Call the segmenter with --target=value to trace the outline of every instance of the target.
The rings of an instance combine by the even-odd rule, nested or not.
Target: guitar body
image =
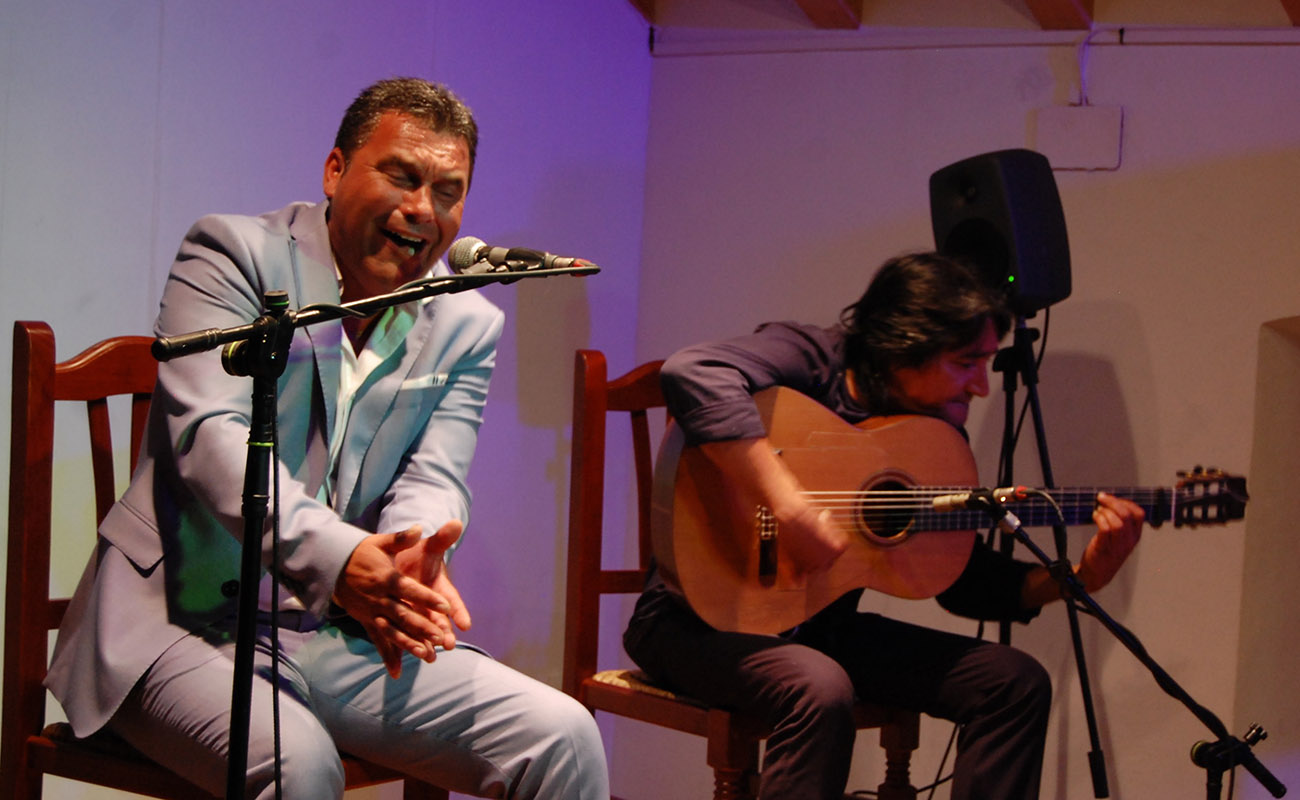
[[[977,470],[965,439],[948,422],[924,416],[879,417],[851,426],[822,405],[793,390],[777,386],[754,395],[771,443],[809,493],[833,492],[851,498],[836,507],[832,518],[850,533],[849,549],[829,568],[810,575],[796,575],[782,549],[779,529],[768,537],[755,515],[760,503],[736,490],[697,447],[684,447],[680,429],[671,425],[658,456],[652,512],[653,549],[665,579],[681,590],[699,617],[720,630],[773,634],[794,627],[851,590],[864,587],[905,598],[928,598],[950,587],[965,567],[974,543],[974,529],[918,531],[906,514],[875,513],[852,498],[866,492],[886,492],[920,485],[965,487],[977,484]]]

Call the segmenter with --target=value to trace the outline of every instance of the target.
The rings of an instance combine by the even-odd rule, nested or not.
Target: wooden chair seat
[[[89,737],[77,738],[67,722],[47,724],[39,736],[29,737],[27,741],[30,761],[39,772],[77,780],[83,770],[92,766],[109,781],[102,784],[125,791],[157,797],[209,797],[208,793],[176,774],[156,764],[109,730],[102,729]],[[409,779],[401,773],[346,754],[342,755],[346,786],[350,789]],[[426,786],[432,793],[405,795],[408,800],[445,800],[447,794],[444,790]]]
[[[606,359],[598,350],[579,350],[575,359],[575,370],[566,601],[566,628],[563,689],[591,709],[706,738],[706,761],[714,772],[714,800],[754,798],[757,786],[760,742],[770,733],[761,723],[726,709],[715,708],[655,685],[642,671],[624,668],[598,670],[601,596],[640,593],[651,563],[650,512],[653,478],[649,412],[665,406],[659,383],[660,361],[645,363],[614,379],[608,379]],[[615,411],[629,421],[637,521],[637,565],[632,568],[609,568],[601,560],[607,534],[612,548],[622,541],[623,531],[605,532],[604,517],[608,415]],[[909,779],[910,758],[918,743],[919,714],[859,703],[854,712],[859,728],[879,728],[887,766],[877,796],[883,800],[914,800],[916,793]]]

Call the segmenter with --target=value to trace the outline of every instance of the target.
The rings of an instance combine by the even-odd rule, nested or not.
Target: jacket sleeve
[[[231,376],[223,370],[217,350],[178,358],[160,365],[154,402],[165,419],[165,441],[150,441],[150,455],[158,460],[158,474],[173,484],[164,492],[153,491],[157,518],[165,549],[202,547],[193,533],[197,528],[223,529],[240,541],[243,533],[242,499],[251,412],[251,379]],[[185,239],[165,286],[155,333],[163,337],[206,328],[224,328],[248,323],[261,313],[261,297],[266,289],[286,289],[295,308],[324,298],[300,298],[293,272],[287,234],[266,230],[267,220],[242,217],[206,217],[195,224]],[[323,614],[343,565],[366,532],[346,523],[316,496],[318,486],[310,487],[277,462],[278,507],[280,522],[281,579],[312,611]],[[312,351],[301,332],[295,336],[282,386],[290,379],[312,380]],[[272,537],[264,534],[262,561],[269,564]],[[315,415],[314,409],[295,409],[289,412]],[[165,505],[176,507],[170,520]]]

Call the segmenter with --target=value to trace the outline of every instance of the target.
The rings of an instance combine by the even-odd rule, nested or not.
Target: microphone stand
[[[344,317],[367,317],[390,306],[440,294],[465,291],[491,283],[511,283],[521,278],[595,274],[600,268],[587,263],[565,268],[540,269],[540,262],[517,263],[492,272],[437,276],[408,284],[390,293],[340,305],[314,305],[295,312],[289,310],[287,293],[277,289],[264,294],[263,313],[251,323],[224,329],[208,329],[155,340],[150,350],[158,362],[223,346],[222,365],[230,375],[253,377],[251,417],[241,511],[244,522],[244,537],[242,542],[226,792],[226,800],[243,800],[246,777],[252,695],[253,660],[255,653],[261,545],[268,511],[271,459],[274,443],[278,377],[283,373],[295,329]]]
[[[1222,721],[1212,712],[1194,700],[1148,653],[1135,635],[1108,615],[1077,579],[1069,562],[1063,559],[1053,560],[1025,534],[1019,520],[991,495],[981,495],[982,505],[1002,533],[1019,541],[1047,568],[1058,583],[1070,596],[1066,602],[1080,604],[1145,666],[1162,689],[1180,702],[1218,738],[1214,742],[1200,741],[1191,748],[1191,761],[1206,770],[1207,800],[1219,800],[1222,773],[1238,765],[1243,766],[1275,797],[1284,797],[1287,788],[1255,757],[1251,747],[1268,736],[1260,725],[1251,725],[1242,740],[1232,736]],[[1050,500],[1047,492],[1038,492]]]
[[[1052,471],[1037,388],[1038,378],[1032,343],[1038,332],[1025,326],[1025,316],[1017,314],[1011,346],[999,352],[994,361],[994,370],[1003,372],[1006,400],[1002,450],[1002,471],[998,484],[1004,486],[1014,486],[1015,411],[1016,375],[1022,375],[1031,410],[1044,488],[1056,489]],[[1107,798],[1109,794],[1104,752],[1101,747],[1088,670],[1079,626],[1077,606],[1072,603],[1066,603],[1067,616],[1091,749],[1088,756],[1095,798]],[[1052,526],[1057,557],[1056,562],[1048,563],[1049,569],[1069,568],[1067,534],[1064,523],[1058,522]],[[1023,535],[1014,538],[1004,530],[1000,545],[1001,552],[1010,555],[1016,538],[1027,541]],[[999,641],[1004,644],[1010,643],[1010,622],[1001,622],[999,626]]]

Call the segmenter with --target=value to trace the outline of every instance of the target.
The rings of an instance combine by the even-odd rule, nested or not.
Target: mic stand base
[[[1284,797],[1287,788],[1254,756],[1251,746],[1268,736],[1262,727],[1253,724],[1242,740],[1232,737],[1223,723],[1215,714],[1199,704],[1150,656],[1134,635],[1109,616],[1079,582],[1067,561],[1050,559],[1025,533],[1019,520],[997,501],[990,497],[985,499],[985,509],[1003,533],[1014,537],[1032,553],[1049,571],[1068,595],[1065,599],[1072,609],[1076,603],[1096,619],[1147,668],[1159,686],[1168,694],[1179,701],[1219,739],[1215,743],[1200,741],[1191,749],[1192,762],[1207,770],[1207,800],[1218,800],[1223,772],[1236,766],[1243,766],[1275,797]],[[1093,763],[1094,777],[1098,765]]]

